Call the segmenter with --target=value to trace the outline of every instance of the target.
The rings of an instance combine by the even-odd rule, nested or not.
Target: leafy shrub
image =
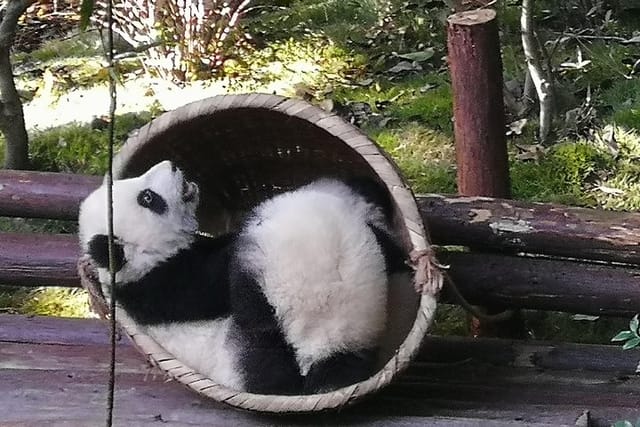
[[[106,129],[95,129],[90,125],[70,124],[41,131],[31,135],[30,152],[32,163],[35,169],[45,171],[96,174],[104,174],[108,161],[108,135]],[[131,113],[118,116],[116,122],[115,136],[116,144],[115,151],[124,142],[129,132],[140,127],[152,119],[151,113]]]
[[[622,342],[624,343],[622,347],[625,350],[631,349],[635,348],[640,347],[640,323],[639,316],[635,315],[630,322],[628,330],[624,330],[620,332],[610,340],[616,342]]]
[[[251,0],[115,0],[114,5],[114,30],[125,40],[134,47],[145,50],[149,58],[148,65],[162,77],[171,80],[185,81],[209,77],[220,68],[231,51],[246,42],[247,36],[240,28],[239,21],[246,11]],[[100,16],[104,19],[106,6],[101,3]]]

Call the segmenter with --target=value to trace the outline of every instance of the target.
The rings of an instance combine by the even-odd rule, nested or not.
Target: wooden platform
[[[576,425],[607,426],[616,420],[640,418],[640,378],[634,374],[638,360],[637,352],[623,352],[619,347],[531,342],[515,342],[497,339],[441,338],[429,338],[422,354],[399,381],[374,397],[341,412],[306,416],[266,416],[244,412],[203,399],[177,383],[165,382],[162,376],[153,372],[123,337],[117,348],[117,386],[115,419],[118,426],[249,426],[278,425],[469,426],[575,426],[578,418],[588,409],[591,423]],[[0,426],[91,426],[104,424],[108,358],[108,326],[99,320],[0,315]]]

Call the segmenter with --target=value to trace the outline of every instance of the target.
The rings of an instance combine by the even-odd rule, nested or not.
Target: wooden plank
[[[488,338],[480,340],[466,337],[446,337],[428,336],[421,352],[416,358],[411,369],[420,369],[427,365],[450,364],[457,365],[473,360],[483,364],[495,366],[509,366],[542,370],[587,371],[614,373],[619,376],[633,376],[638,360],[638,355],[631,351],[622,351],[619,346],[611,346],[533,341],[522,341]],[[81,358],[84,350],[88,354],[109,344],[109,331],[107,322],[97,319],[80,319],[0,314],[0,344],[5,344],[6,361],[10,360],[9,354],[13,354],[16,359],[13,363],[22,364],[18,359],[22,356],[19,349],[31,349],[40,346],[54,357],[58,357],[59,352],[67,352],[66,347],[78,347],[78,349],[69,348],[67,356],[77,355]],[[127,358],[136,353],[130,347],[128,339],[124,338],[119,341],[118,353]],[[38,369],[46,369],[48,362],[38,362],[34,361],[30,363],[40,363]]]
[[[425,195],[418,198],[419,207],[434,242],[439,244],[460,245],[483,251],[496,251],[513,253],[522,252],[577,258],[640,264],[640,213],[619,212],[537,203],[530,203],[510,200],[472,197],[446,197],[439,195]]]
[[[119,347],[116,401],[116,425],[149,425],[160,422],[158,416],[169,425],[298,425],[310,422],[331,425],[354,424],[404,426],[425,425],[450,426],[569,426],[586,409],[590,410],[594,426],[607,426],[616,419],[640,417],[640,378],[624,374],[635,365],[637,356],[610,346],[524,342],[496,339],[446,338],[430,337],[420,357],[398,381],[377,395],[354,407],[340,412],[306,417],[275,417],[251,414],[205,400],[176,383],[165,383],[161,375],[149,375],[142,359],[125,343]],[[52,422],[67,425],[95,425],[103,423],[108,351],[106,338],[96,339],[96,331],[107,326],[95,319],[62,319],[1,315],[0,321],[0,408],[12,408],[12,411],[0,411],[0,425],[46,425]],[[74,334],[79,345],[28,343],[42,338],[35,325],[51,330],[57,329],[59,335]],[[8,331],[8,322],[20,332]],[[26,343],[15,343],[17,336]],[[60,340],[45,336],[50,342]],[[582,354],[572,364],[570,359]]]
[[[65,318],[42,316],[30,316],[6,314],[0,314],[0,343],[52,344],[56,344],[68,346],[100,345],[109,345],[109,330],[106,322],[98,319]],[[127,339],[117,341],[122,344],[128,345]]]
[[[71,235],[53,234],[3,233],[0,237],[0,284],[23,286],[44,286],[48,285],[63,286],[79,286],[79,277],[76,270],[77,260],[79,256],[79,245],[76,237]]]
[[[499,371],[482,369],[470,376],[467,368],[464,377],[432,379],[425,377],[421,383],[400,381],[368,401],[351,409],[342,411],[342,415],[326,417],[327,422],[354,420],[365,421],[383,420],[391,425],[405,425],[406,417],[416,418],[430,416],[475,419],[491,418],[499,420],[503,423],[516,420],[555,425],[567,425],[582,412],[572,404],[578,396],[588,399],[581,402],[580,408],[590,408],[594,415],[607,418],[610,412],[615,412],[614,416],[635,414],[630,406],[638,402],[628,390],[618,391],[614,398],[628,402],[628,405],[614,405],[614,411],[602,402],[611,402],[612,395],[605,382],[584,391],[581,384],[561,385],[551,382],[531,384],[526,373],[516,371],[511,374],[512,382],[506,382]],[[0,425],[13,421],[40,420],[38,415],[51,418],[75,416],[79,418],[100,416],[107,376],[105,371],[65,367],[56,370],[0,369],[0,408],[12,402],[21,409],[0,417]],[[140,417],[150,420],[157,414],[162,414],[163,420],[198,423],[208,416],[210,421],[223,419],[247,422],[262,420],[266,421],[274,418],[256,416],[248,419],[226,407],[203,399],[176,383],[164,383],[161,376],[147,376],[118,371],[116,409],[131,420]],[[442,366],[431,369],[444,372]],[[554,390],[553,396],[549,398],[549,390]],[[43,407],[48,409],[43,415]]]
[[[0,170],[0,216],[34,217],[56,219],[76,219],[80,202],[92,191],[101,184],[101,178],[95,176],[55,173]]]

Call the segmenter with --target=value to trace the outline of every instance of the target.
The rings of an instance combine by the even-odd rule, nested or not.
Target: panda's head
[[[185,180],[183,172],[168,160],[157,164],[139,177],[113,181],[113,221],[115,244],[115,253],[116,280],[118,284],[132,283],[140,279],[153,268],[174,255],[179,251],[190,246],[197,230],[196,210],[199,200],[199,190],[196,184]],[[80,206],[79,223],[79,232],[81,247],[84,254],[88,254],[98,269],[101,283],[105,283],[108,279],[109,257],[108,252],[108,218],[107,187],[106,182],[87,197]]]

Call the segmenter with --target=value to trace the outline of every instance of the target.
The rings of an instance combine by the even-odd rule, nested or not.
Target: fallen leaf
[[[422,67],[416,62],[402,61],[397,64],[388,70],[388,72],[396,74],[408,71],[421,71]]]
[[[507,136],[514,135],[521,135],[524,127],[527,123],[527,119],[523,117],[523,119],[518,120],[508,124],[508,129],[506,133]]]
[[[576,314],[572,316],[572,320],[579,321],[595,321],[599,319],[600,317],[601,316],[596,316],[580,314]]]
[[[396,55],[400,58],[405,59],[411,61],[422,62],[427,60],[433,57],[435,52],[433,48],[427,48],[426,50],[402,54]]]
[[[599,190],[604,193],[609,195],[613,195],[617,196],[618,195],[623,195],[625,192],[623,190],[603,185],[600,185],[595,188]]]
[[[369,86],[375,81],[371,78],[367,78],[357,82],[358,85],[363,86]]]
[[[423,86],[419,89],[420,94],[421,93],[425,93],[428,91],[433,89],[437,87],[437,85],[433,84],[427,84]]]

